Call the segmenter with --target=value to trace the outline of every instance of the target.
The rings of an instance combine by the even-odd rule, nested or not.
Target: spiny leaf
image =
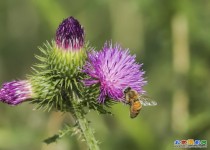
[[[71,126],[66,124],[64,128],[61,130],[59,130],[59,133],[52,136],[44,140],[45,143],[48,144],[55,142],[61,138],[67,135],[71,134],[71,136],[79,135],[78,136],[79,138],[83,138],[83,135],[80,128],[79,127],[77,123],[73,126]]]
[[[59,139],[59,135],[55,134],[55,135],[44,140],[43,142],[47,144],[50,144],[57,141]]]

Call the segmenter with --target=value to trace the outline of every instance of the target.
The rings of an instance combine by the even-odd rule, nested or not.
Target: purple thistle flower
[[[65,50],[78,50],[82,48],[84,44],[84,30],[83,28],[77,20],[72,17],[70,17],[68,18],[63,20],[63,21],[59,26],[56,32],[56,43],[59,48],[63,48]]]
[[[86,86],[89,86],[95,84],[99,84],[100,86],[100,94],[98,99],[100,103],[105,101],[106,97],[108,97],[117,101],[122,101],[124,100],[124,96],[123,92],[125,88],[130,87],[134,89],[140,93],[140,94],[144,93],[143,89],[142,88],[146,83],[146,82],[143,77],[143,76],[145,72],[141,70],[140,71],[142,64],[137,64],[135,61],[135,54],[134,56],[130,55],[129,51],[128,49],[124,50],[117,44],[114,45],[105,43],[105,44],[102,50],[98,52],[94,51],[88,54],[88,60],[83,70],[90,78],[86,79],[83,81]]]
[[[20,81],[14,81],[5,83],[0,90],[0,101],[1,101],[8,104],[12,105],[16,105],[23,102],[28,99],[32,98],[32,91],[31,84],[26,80],[22,80]]]

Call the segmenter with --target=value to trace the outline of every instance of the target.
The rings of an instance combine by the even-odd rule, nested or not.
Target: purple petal
[[[78,50],[83,47],[84,43],[84,30],[82,26],[80,24],[75,18],[71,17],[68,18],[63,20],[63,21],[59,26],[56,32],[56,43],[57,45],[65,50]]]

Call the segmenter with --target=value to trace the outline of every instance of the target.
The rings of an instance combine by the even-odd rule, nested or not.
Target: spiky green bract
[[[71,106],[71,101],[73,92],[80,97],[83,84],[79,81],[83,78],[84,74],[80,71],[85,62],[86,58],[86,49],[88,49],[88,45],[79,51],[63,51],[58,48],[54,41],[51,43],[47,42],[43,48],[39,48],[42,53],[42,57],[37,55],[35,57],[39,60],[38,64],[34,65],[33,69],[34,71],[33,75],[29,77],[30,80],[37,96],[33,103],[38,103],[38,108],[43,108],[46,110],[50,110],[51,108],[55,108],[61,111],[69,111]]]
[[[98,103],[97,99],[100,94],[100,91],[98,85],[92,85],[89,87],[83,87],[84,90],[83,91],[82,100],[83,98],[82,105],[87,107],[90,110],[94,110],[98,112],[98,114],[108,114],[112,115],[112,113],[107,109],[109,108],[116,102],[110,99],[107,99],[105,103],[102,105],[99,103]]]
[[[106,114],[106,113],[110,114],[110,112],[106,110],[106,105],[99,104],[96,100],[99,95],[99,89],[96,85],[89,87],[84,86],[81,81],[88,77],[84,74],[81,70],[86,60],[86,52],[90,49],[87,43],[82,50],[78,51],[61,51],[56,45],[53,40],[51,44],[48,42],[44,44],[44,47],[39,48],[42,54],[41,56],[36,55],[35,57],[39,60],[39,63],[35,65],[32,69],[34,70],[33,75],[29,76],[29,79],[32,84],[32,86],[37,97],[31,102],[37,103],[37,108],[41,108],[49,111],[53,108],[62,111],[69,111],[74,110],[72,109],[73,97],[73,93],[82,100],[78,103],[77,103],[74,109],[77,109],[83,113],[86,109],[86,108],[90,109],[95,110],[99,113]],[[107,102],[107,106],[111,103]]]
[[[36,58],[41,62],[41,65],[36,65],[41,69],[46,70],[46,69],[51,71],[54,75],[58,75],[61,77],[67,76],[72,78],[81,74],[80,68],[84,65],[86,58],[86,52],[88,48],[88,44],[86,44],[86,46],[77,51],[64,51],[58,47],[54,41],[52,41],[51,44],[48,41],[46,44],[45,43],[43,48],[41,47],[39,48],[40,50],[43,54],[43,56],[37,56],[36,54]]]

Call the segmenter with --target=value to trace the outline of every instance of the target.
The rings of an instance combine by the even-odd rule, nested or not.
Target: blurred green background
[[[30,66],[36,62],[34,54],[40,54],[36,46],[41,46],[43,42],[52,40],[55,35],[55,31],[60,22],[65,18],[69,16],[75,16],[85,28],[86,38],[96,49],[100,49],[106,40],[120,43],[125,48],[130,48],[132,54],[136,54],[139,62],[144,64],[143,68],[146,72],[145,76],[149,83],[144,87],[148,94],[158,102],[158,106],[154,107],[144,107],[137,118],[133,119],[129,118],[129,107],[121,104],[113,106],[112,111],[115,115],[114,117],[98,115],[92,111],[87,117],[92,121],[91,125],[95,128],[96,134],[96,138],[101,142],[100,146],[102,150],[115,150],[119,149],[124,150],[130,149],[141,150],[168,150],[173,149],[173,142],[177,139],[204,139],[210,141],[210,80],[209,76],[210,72],[210,1],[206,0],[178,0],[174,1],[162,0],[91,0],[93,1],[81,0],[76,1],[70,0],[0,0],[0,84],[6,81],[10,81],[16,79],[25,79],[25,75],[31,72]],[[83,150],[87,149],[85,142],[81,142],[74,136],[68,136],[54,144],[47,145],[42,142],[44,139],[56,133],[66,120],[71,120],[70,116],[59,113],[51,112],[33,111],[34,106],[26,103],[16,107],[12,107],[0,102],[0,150],[78,150]]]

